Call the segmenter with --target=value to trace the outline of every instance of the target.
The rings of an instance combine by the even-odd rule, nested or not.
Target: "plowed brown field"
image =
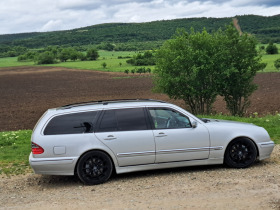
[[[9,68],[0,68],[0,131],[26,129],[32,129],[40,117],[47,109],[64,105],[70,103],[95,100],[99,100],[137,98],[151,98],[169,101],[178,105],[184,107],[183,101],[175,101],[169,100],[168,96],[152,92],[152,79],[148,74],[139,76],[135,75],[127,79],[127,75],[123,73],[102,72],[83,70],[76,70],[54,67],[11,67]],[[273,114],[277,111],[280,111],[280,73],[261,73],[256,76],[255,82],[260,87],[254,93],[251,98],[251,106],[248,110],[248,115],[257,111],[261,116],[269,113]],[[216,112],[227,112],[222,98],[218,98],[214,107]]]

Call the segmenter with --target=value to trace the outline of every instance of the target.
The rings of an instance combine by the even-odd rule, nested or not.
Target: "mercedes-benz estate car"
[[[252,124],[228,121],[198,118],[185,110],[173,104],[162,101],[147,99],[136,99],[132,100],[102,101],[73,104],[47,110],[35,126],[31,139],[32,143],[32,151],[29,158],[30,164],[36,174],[62,175],[77,175],[84,184],[99,184],[108,180],[114,170],[118,174],[137,171],[199,165],[220,164],[224,163],[230,167],[241,168],[249,167],[257,160],[269,158],[274,147],[274,143],[265,129]]]

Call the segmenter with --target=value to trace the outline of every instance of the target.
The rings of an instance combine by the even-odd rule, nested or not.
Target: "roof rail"
[[[98,104],[108,105],[110,103],[128,102],[141,102],[146,101],[157,102],[166,103],[165,101],[152,99],[115,99],[113,100],[103,100],[93,101],[81,102],[75,103],[64,105],[58,108],[59,109],[69,109],[73,107],[82,106]]]

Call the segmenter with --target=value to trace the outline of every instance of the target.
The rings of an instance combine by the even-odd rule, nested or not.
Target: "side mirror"
[[[197,127],[197,123],[198,122],[194,121],[192,123],[192,128],[196,128]]]

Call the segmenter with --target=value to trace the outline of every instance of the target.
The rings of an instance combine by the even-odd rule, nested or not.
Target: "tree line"
[[[29,51],[26,53],[19,56],[18,57],[18,61],[33,61],[38,64],[51,64],[59,62],[65,62],[68,60],[76,61],[78,59],[82,61],[91,60],[96,60],[99,56],[97,49],[93,48],[89,48],[86,52],[86,53],[79,51],[75,48],[69,47],[68,48],[54,47],[49,46],[43,50],[37,51]]]

